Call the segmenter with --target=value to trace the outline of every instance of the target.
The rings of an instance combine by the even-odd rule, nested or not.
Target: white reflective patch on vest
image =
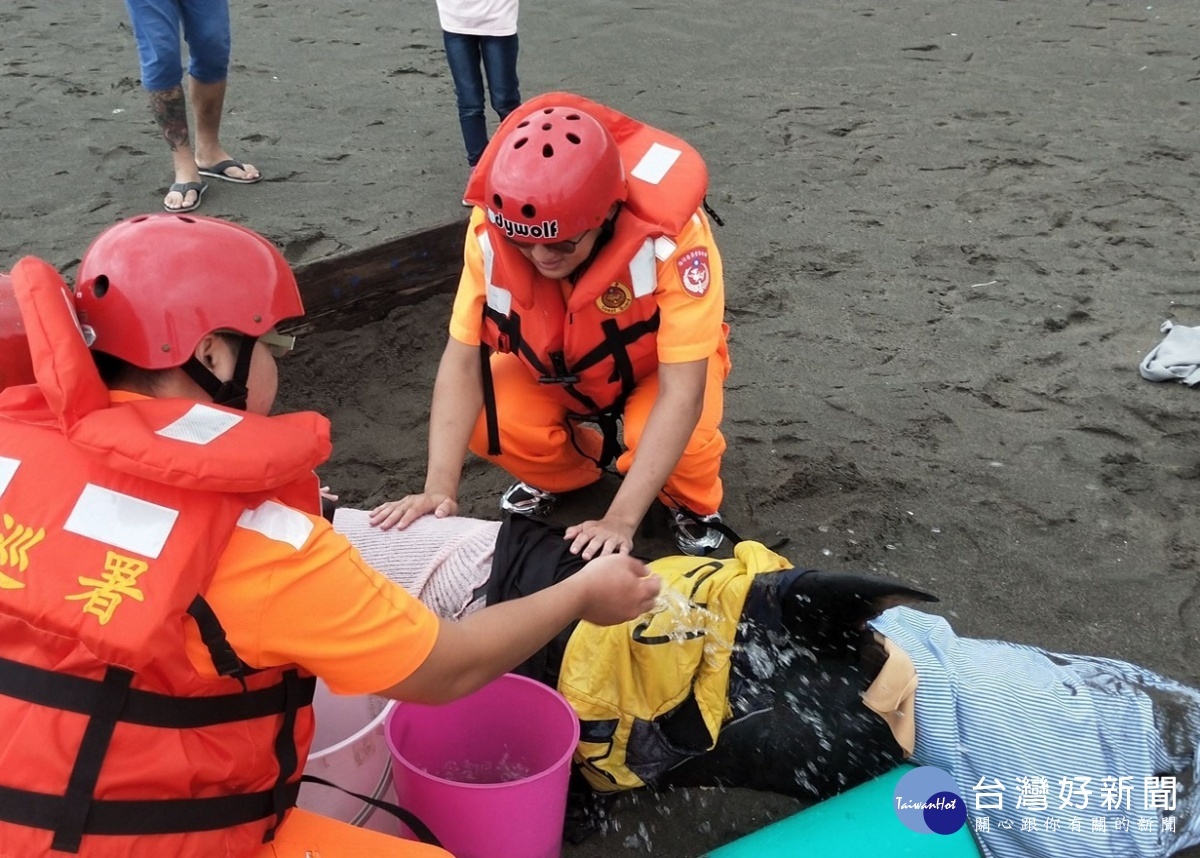
[[[206,445],[242,421],[244,416],[223,411],[203,404],[196,404],[182,417],[155,433],[158,435],[176,440],[199,445]]]
[[[665,237],[660,237],[655,240],[655,256],[659,261],[664,262],[668,260],[676,251],[678,246],[672,239]]]
[[[64,530],[149,558],[157,558],[165,544],[179,515],[179,511],[94,485],[89,483],[83,490],[64,526]]]
[[[499,313],[506,316],[510,314],[512,299],[511,292],[503,288],[494,286],[492,282],[495,254],[489,234],[485,232],[477,237],[483,258],[484,276],[484,281],[486,285],[486,298],[487,306]]]
[[[480,247],[483,259],[484,269],[484,282],[490,285],[492,281],[492,275],[494,264],[495,252],[489,234],[486,230],[477,236],[477,241]]]
[[[633,290],[635,297],[641,297],[652,294],[656,287],[657,280],[656,275],[657,269],[655,243],[653,239],[646,239],[630,262],[629,267]]]
[[[239,527],[257,532],[273,540],[288,544],[299,551],[308,539],[314,527],[312,521],[301,513],[274,501],[266,501],[255,509],[243,511],[237,523]]]
[[[650,184],[658,185],[682,154],[681,150],[675,149],[656,142],[652,144],[650,148],[631,172],[632,176]]]
[[[494,310],[501,314],[506,316],[510,313],[512,301],[512,295],[509,290],[488,284],[487,289],[487,305]]]
[[[0,495],[3,495],[16,472],[20,464],[19,460],[6,457],[0,457]]]

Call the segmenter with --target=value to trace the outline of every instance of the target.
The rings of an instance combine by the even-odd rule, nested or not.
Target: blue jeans
[[[137,43],[143,88],[152,91],[170,90],[182,84],[182,53],[180,39],[181,28],[188,46],[189,60],[188,73],[199,82],[209,84],[226,80],[231,47],[231,38],[228,0],[125,0]]]
[[[485,95],[483,74],[485,73],[492,107],[502,120],[521,103],[517,73],[518,35],[504,36],[483,36],[454,33],[443,31],[446,54],[454,84],[459,117],[468,163],[472,167],[478,162],[488,141],[488,135],[485,117]]]

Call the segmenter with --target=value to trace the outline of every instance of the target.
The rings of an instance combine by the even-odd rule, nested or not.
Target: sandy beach
[[[1178,384],[1143,381],[1136,366],[1159,341],[1162,321],[1199,326],[1196,103],[1200,101],[1200,7],[1193,3],[990,0],[874,4],[780,0],[559,4],[530,0],[521,5],[522,94],[570,89],[666,128],[692,142],[708,162],[726,278],[733,370],[726,389],[725,519],[745,537],[777,542],[797,565],[885,574],[937,594],[959,633],[1129,659],[1191,684],[1200,684],[1200,538],[1193,523],[1200,470],[1197,392]],[[210,187],[200,213],[236,219],[275,239],[295,265],[336,256],[459,219],[467,171],[433,3],[324,1],[314,4],[234,4],[235,55],[223,134],[227,149],[265,172],[262,185]],[[139,87],[135,46],[121,4],[35,4],[25,0],[1,13],[0,68],[0,270],[33,253],[71,275],[88,241],[114,220],[159,209],[170,166]],[[335,454],[321,475],[349,504],[366,506],[418,489],[423,481],[428,400],[451,304],[446,294],[354,330],[314,333],[284,368],[284,407],[320,409],[334,420]],[[790,800],[732,789],[629,796],[606,833],[566,850],[567,858],[622,854],[690,858],[798,807]],[[463,482],[462,512],[492,519],[506,476],[473,460]],[[612,480],[589,495],[570,498],[555,514],[570,521],[608,501]],[[637,546],[648,555],[668,549],[666,533],[649,526]]]

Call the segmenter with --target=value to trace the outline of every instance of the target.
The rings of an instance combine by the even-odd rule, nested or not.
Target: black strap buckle
[[[579,374],[570,372],[565,359],[565,354],[561,351],[549,353],[548,357],[555,375],[544,374],[538,378],[538,384],[569,386],[578,384],[580,379]]]

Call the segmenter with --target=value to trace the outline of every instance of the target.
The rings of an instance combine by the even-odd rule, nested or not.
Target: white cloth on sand
[[[1167,335],[1143,360],[1139,367],[1142,377],[1152,381],[1167,381],[1174,380],[1189,386],[1200,384],[1200,327],[1176,325],[1170,320],[1166,320],[1159,329]]]

